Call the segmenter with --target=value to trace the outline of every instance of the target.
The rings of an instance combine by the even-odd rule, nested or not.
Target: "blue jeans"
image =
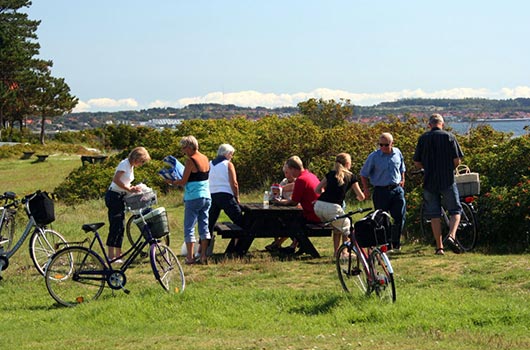
[[[400,239],[403,227],[404,227],[406,214],[406,204],[404,190],[401,186],[398,186],[393,189],[388,189],[384,187],[375,187],[373,195],[373,201],[375,209],[380,209],[389,212],[393,220],[391,237],[391,241],[393,248],[400,248]]]
[[[184,238],[186,243],[196,242],[195,233],[195,224],[198,224],[198,231],[201,240],[210,239],[211,237],[208,226],[208,214],[211,203],[211,198],[197,198],[199,199],[187,200],[184,202],[185,206],[184,219]]]
[[[442,199],[445,207],[450,215],[460,214],[462,210],[462,207],[460,203],[458,189],[456,183],[452,183],[454,184],[444,190],[437,192],[429,192],[428,190],[424,189],[423,195],[424,199],[424,217],[428,219],[437,218],[442,217]]]

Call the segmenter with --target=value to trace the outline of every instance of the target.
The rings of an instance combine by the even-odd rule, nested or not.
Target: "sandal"
[[[463,252],[463,250],[462,248],[457,241],[455,241],[452,237],[448,237],[446,241],[450,247],[452,251],[456,254],[459,254]]]
[[[439,248],[435,250],[435,255],[444,255],[444,250],[443,248]]]
[[[192,265],[197,263],[197,261],[193,259],[192,260],[188,260],[186,257],[185,262],[185,264],[188,265]]]

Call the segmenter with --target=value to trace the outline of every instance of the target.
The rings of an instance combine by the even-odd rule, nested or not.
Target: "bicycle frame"
[[[376,275],[374,267],[374,263],[373,259],[375,255],[371,254],[375,251],[379,253],[379,257],[383,259],[386,266],[388,266],[388,273],[393,274],[394,272],[392,266],[388,257],[386,253],[388,249],[388,245],[384,245],[377,247],[365,248],[361,248],[358,244],[355,238],[355,234],[353,234],[353,238],[351,242],[355,245],[351,248],[360,253],[362,260],[362,264],[368,267],[367,272],[368,282],[370,289],[369,293],[375,290],[375,287],[378,286],[379,282],[376,278]]]
[[[35,192],[33,195],[27,196],[23,199],[23,203],[25,212],[29,220],[24,231],[20,237],[17,242],[13,247],[7,254],[3,254],[3,249],[4,248],[0,247],[0,255],[4,256],[9,258],[15,254],[22,245],[30,233],[32,228],[35,227],[35,230],[39,230],[42,234],[44,228],[37,224],[29,208],[29,203],[32,198],[37,194]],[[0,272],[2,269],[2,262],[0,259]],[[2,216],[2,220],[4,219]]]
[[[103,224],[94,224],[98,226],[88,228],[82,227],[87,232],[93,232],[94,236],[90,242],[85,254],[80,262],[81,267],[90,262],[88,260],[94,257],[100,261],[102,265],[102,269],[86,269],[81,268],[74,273],[73,280],[100,281],[105,281],[108,286],[114,290],[122,289],[127,295],[130,291],[125,288],[126,280],[125,272],[142,252],[147,245],[157,244],[157,239],[153,238],[148,224],[144,225],[142,233],[132,247],[124,253],[114,259],[110,259],[104,247],[104,244],[98,230]],[[128,257],[118,269],[112,267],[112,262],[125,257]],[[103,254],[103,258],[97,251],[98,246]],[[75,249],[76,246],[70,245],[68,249]],[[57,254],[61,254],[60,250]],[[76,248],[81,248],[81,245]],[[141,212],[140,215],[143,219]],[[142,243],[139,242],[143,239]]]
[[[39,273],[43,275],[45,268],[50,257],[62,244],[67,245],[66,240],[57,232],[37,223],[30,209],[30,202],[40,191],[34,193],[26,196],[21,201],[15,200],[15,193],[8,193],[13,202],[4,206],[3,211],[2,226],[5,222],[6,210],[12,210],[11,207],[17,208],[20,202],[24,205],[24,209],[28,220],[27,224],[22,234],[15,242],[15,238],[10,235],[13,240],[6,249],[4,243],[0,248],[0,271],[6,270],[9,265],[9,259],[17,252],[28,237],[30,237],[29,252],[35,266]]]

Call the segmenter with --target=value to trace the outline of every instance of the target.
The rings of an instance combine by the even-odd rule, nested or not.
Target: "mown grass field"
[[[397,303],[384,305],[374,297],[348,296],[341,290],[331,258],[331,238],[315,238],[314,242],[323,258],[280,259],[262,251],[268,240],[255,240],[248,258],[240,260],[225,259],[222,255],[227,242],[217,239],[214,260],[207,266],[185,266],[187,288],[183,295],[166,295],[153,277],[147,259],[127,271],[127,287],[132,293],[114,292],[107,288],[97,301],[70,308],[59,307],[48,294],[43,280],[32,265],[26,244],[13,256],[0,284],[0,349],[370,349],[530,349],[530,255],[486,255],[478,253],[434,255],[432,247],[406,244],[401,255],[391,257],[396,273]],[[34,163],[29,160],[0,160],[0,191],[10,190],[23,194],[39,189],[51,191],[72,169],[81,165],[79,156],[51,156],[46,162]],[[79,226],[86,222],[106,221],[106,209],[101,199],[74,206],[56,205],[56,221],[52,226],[71,241],[85,239]],[[179,251],[183,240],[181,223],[183,212],[181,192],[176,191],[166,196],[159,196],[159,204],[167,208],[170,220],[172,249]],[[252,201],[259,199],[259,194],[245,196],[243,200]]]

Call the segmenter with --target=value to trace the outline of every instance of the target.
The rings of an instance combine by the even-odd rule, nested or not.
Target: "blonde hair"
[[[136,147],[129,153],[128,158],[128,159],[131,164],[137,161],[141,161],[145,163],[151,160],[151,158],[147,150],[143,147]]]
[[[347,153],[341,153],[336,156],[335,164],[334,165],[334,169],[336,173],[335,176],[339,185],[341,186],[346,182],[344,181],[349,181],[351,179],[352,173],[345,165],[349,162],[351,165],[351,156]]]
[[[192,150],[197,151],[199,148],[198,142],[196,138],[194,136],[190,135],[181,138],[180,143],[181,148],[188,147],[190,147]]]

